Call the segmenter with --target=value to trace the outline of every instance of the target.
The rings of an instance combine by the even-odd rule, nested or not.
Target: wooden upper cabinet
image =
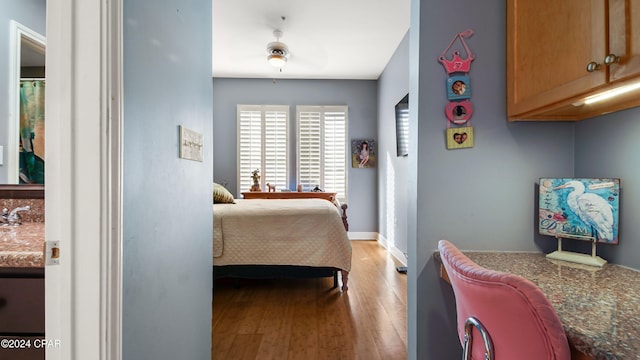
[[[640,0],[609,0],[609,53],[619,57],[619,62],[610,65],[610,81],[616,81],[623,80],[630,77],[637,77],[640,73]]]
[[[578,120],[640,105],[640,91],[596,104],[584,105],[583,100],[589,96],[640,78],[640,0],[535,0],[507,0],[507,110],[509,120]],[[608,65],[604,62],[608,54],[616,54],[612,58],[618,62]],[[586,70],[591,62],[594,71]]]

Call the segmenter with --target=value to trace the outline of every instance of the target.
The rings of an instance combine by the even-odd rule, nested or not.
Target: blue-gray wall
[[[409,355],[412,359],[453,359],[459,356],[455,327],[455,313],[451,291],[439,278],[438,269],[432,258],[439,239],[447,239],[463,249],[494,250],[537,250],[536,236],[535,184],[541,176],[572,176],[574,165],[574,124],[558,123],[507,123],[505,82],[506,54],[505,42],[506,10],[504,0],[488,2],[412,0],[412,16],[410,36],[410,83],[411,101],[409,170],[410,206],[408,227],[409,239],[408,309]],[[456,33],[469,29],[475,30],[475,35],[466,41],[476,57],[471,66],[472,101],[475,111],[471,121],[475,135],[475,145],[472,149],[446,150],[444,132],[446,127],[444,111],[447,102],[444,90],[445,71],[437,59]]]
[[[211,353],[212,251],[212,200],[211,196],[212,170],[212,83],[211,76],[212,4],[210,0],[138,0],[124,2],[124,127],[123,274],[123,359],[210,359]],[[179,159],[178,132],[179,124],[204,134],[204,162]]]
[[[44,36],[46,35],[45,30],[46,0],[2,0],[0,3],[0,146],[3,146],[3,165],[0,165],[0,184],[6,184],[8,180],[7,160],[8,152],[8,122],[10,110],[9,97],[9,87],[10,41],[10,20],[14,20],[27,27]]]
[[[237,188],[237,104],[270,105],[290,105],[290,133],[296,134],[296,105],[348,105],[348,139],[360,139],[375,138],[377,134],[377,82],[365,80],[278,80],[274,83],[271,79],[251,79],[213,78],[214,89],[213,100],[215,113],[214,120],[214,163],[215,181],[221,183],[226,182],[228,187],[236,196],[241,192]],[[348,167],[348,187],[347,196],[350,231],[361,232],[378,232],[378,213],[376,168],[361,169]],[[290,145],[291,163],[290,183],[293,189],[296,183],[295,153],[295,141]]]
[[[378,80],[378,137],[379,141],[378,170],[378,201],[379,211],[378,216],[379,232],[389,244],[403,253],[407,254],[407,202],[408,192],[406,180],[408,175],[409,157],[397,157],[396,138],[395,106],[409,91],[409,32],[407,32]]]
[[[611,262],[631,267],[640,270],[640,224],[637,220],[640,209],[640,170],[638,155],[640,151],[640,143],[637,138],[640,134],[640,108],[635,108],[576,123],[576,151],[575,177],[609,177],[620,178],[621,184],[620,201],[619,246],[603,245],[598,246],[598,255]]]

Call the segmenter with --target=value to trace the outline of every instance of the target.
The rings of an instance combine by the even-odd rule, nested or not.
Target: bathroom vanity
[[[0,205],[11,209],[15,207],[13,203],[29,204],[32,210],[31,214],[22,216],[23,224],[15,226],[8,225],[0,226],[0,342],[0,359],[24,360],[29,359],[45,359],[45,351],[42,341],[45,336],[45,294],[43,250],[45,238],[45,224],[42,216],[43,200],[14,200],[0,199]]]

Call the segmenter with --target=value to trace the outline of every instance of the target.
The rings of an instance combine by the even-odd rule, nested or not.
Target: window
[[[336,192],[339,201],[346,201],[347,173],[347,106],[297,106],[298,139],[297,144],[297,181],[307,191],[313,189],[316,185],[328,192]]]
[[[251,172],[260,169],[260,185],[264,190],[266,183],[274,185],[279,189],[288,189],[288,148],[287,144],[288,132],[289,106],[262,106],[238,105],[237,111],[238,135],[238,192],[249,191],[252,185]]]
[[[347,173],[347,106],[297,106],[297,183],[293,186],[289,187],[289,133],[288,129],[289,117],[289,106],[274,106],[238,105],[237,110],[238,138],[238,192],[249,191],[252,185],[251,173],[256,169],[260,170],[260,185],[263,190],[267,183],[274,185],[279,189],[295,189],[297,184],[301,184],[306,192],[317,186],[328,192],[336,192],[339,201],[346,201]]]

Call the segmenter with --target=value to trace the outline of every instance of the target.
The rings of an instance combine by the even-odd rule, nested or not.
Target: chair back
[[[467,319],[474,318],[480,321],[490,335],[496,360],[570,360],[570,350],[566,336],[556,312],[549,301],[538,287],[530,281],[519,276],[483,268],[472,261],[447,240],[441,240],[438,245],[442,261],[451,283],[456,298],[457,326],[460,342],[464,344],[464,330]],[[485,360],[485,347],[482,342],[482,337],[474,327],[474,343],[471,350],[472,360]]]

